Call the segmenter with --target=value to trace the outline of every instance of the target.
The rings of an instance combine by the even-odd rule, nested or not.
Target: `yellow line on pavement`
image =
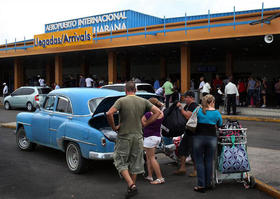
[[[274,198],[280,199],[280,191],[269,185],[268,185],[261,181],[257,179],[255,179],[256,184],[256,188],[268,194]]]
[[[240,120],[256,121],[267,122],[280,122],[280,119],[278,118],[270,118],[260,117],[256,117],[240,116],[234,116],[222,115],[222,118],[225,119]]]

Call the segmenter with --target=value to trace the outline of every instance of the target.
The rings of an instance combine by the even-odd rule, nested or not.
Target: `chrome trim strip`
[[[31,124],[22,122],[17,122],[18,124],[22,124],[28,126],[33,126]]]
[[[49,128],[49,131],[54,131],[55,133],[57,129],[55,129]]]
[[[64,136],[64,140],[65,139],[72,141],[79,142],[85,144],[91,145],[94,146],[98,146],[95,144],[91,143],[80,140],[68,137]]]
[[[112,160],[113,158],[113,152],[105,153],[100,153],[92,151],[90,151],[89,154],[89,159],[96,160]]]

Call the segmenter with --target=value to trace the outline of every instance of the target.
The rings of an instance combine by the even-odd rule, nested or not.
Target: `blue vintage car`
[[[121,92],[104,89],[86,88],[67,88],[55,90],[49,93],[45,100],[42,107],[38,107],[34,113],[22,112],[17,115],[16,143],[20,150],[29,151],[34,149],[37,144],[57,149],[65,152],[66,156],[66,160],[69,170],[74,173],[81,173],[87,169],[87,159],[100,160],[108,160],[112,159],[114,148],[114,142],[116,138],[116,133],[109,127],[105,114],[117,99],[125,95],[125,93]],[[155,94],[143,93],[137,93],[140,97],[149,98],[155,96]],[[118,115],[115,115],[116,122],[118,122]]]

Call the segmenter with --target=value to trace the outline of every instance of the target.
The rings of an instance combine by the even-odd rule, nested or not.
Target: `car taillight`
[[[36,95],[35,97],[35,101],[39,101],[39,95]]]
[[[101,144],[104,148],[106,145],[106,140],[103,136],[103,138],[101,138]]]

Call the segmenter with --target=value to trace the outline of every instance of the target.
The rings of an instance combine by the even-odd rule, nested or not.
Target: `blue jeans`
[[[211,136],[193,136],[193,152],[194,158],[196,165],[197,172],[198,186],[201,187],[206,187],[211,185],[212,176],[213,164],[214,156],[216,151],[217,145],[217,137]]]

